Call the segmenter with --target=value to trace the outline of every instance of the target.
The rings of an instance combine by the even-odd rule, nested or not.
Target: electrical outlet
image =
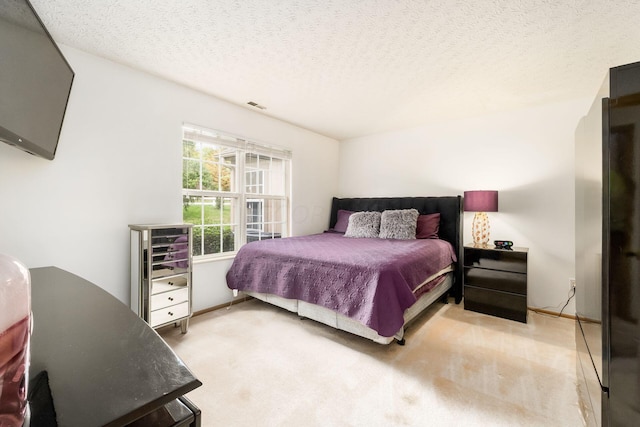
[[[576,280],[574,278],[570,278],[569,280],[570,284],[570,287],[573,289],[575,289],[576,285]]]

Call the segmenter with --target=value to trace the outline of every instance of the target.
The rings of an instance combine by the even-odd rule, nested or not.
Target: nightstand
[[[464,246],[464,305],[465,309],[526,323],[527,319],[527,262],[528,248],[515,247],[511,250],[496,249],[492,247],[485,247]]]

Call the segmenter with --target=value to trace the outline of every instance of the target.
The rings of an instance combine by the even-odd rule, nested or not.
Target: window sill
[[[234,259],[237,253],[238,252],[230,252],[227,254],[214,257],[197,257],[199,258],[194,257],[193,260],[193,264],[201,264],[227,260]]]

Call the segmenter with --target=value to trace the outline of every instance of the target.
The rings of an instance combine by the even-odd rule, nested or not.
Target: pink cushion
[[[347,229],[349,222],[349,217],[355,212],[344,210],[338,210],[337,215],[337,219],[336,223],[333,228],[333,231],[345,233]]]
[[[440,213],[436,213],[434,214],[420,215],[417,220],[416,235],[416,239],[436,239],[440,237],[438,235],[440,218]]]

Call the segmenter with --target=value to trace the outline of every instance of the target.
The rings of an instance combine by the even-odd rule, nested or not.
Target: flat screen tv
[[[28,0],[1,0],[0,5],[0,140],[35,155],[51,160],[55,157],[58,142],[74,76],[73,71]]]

